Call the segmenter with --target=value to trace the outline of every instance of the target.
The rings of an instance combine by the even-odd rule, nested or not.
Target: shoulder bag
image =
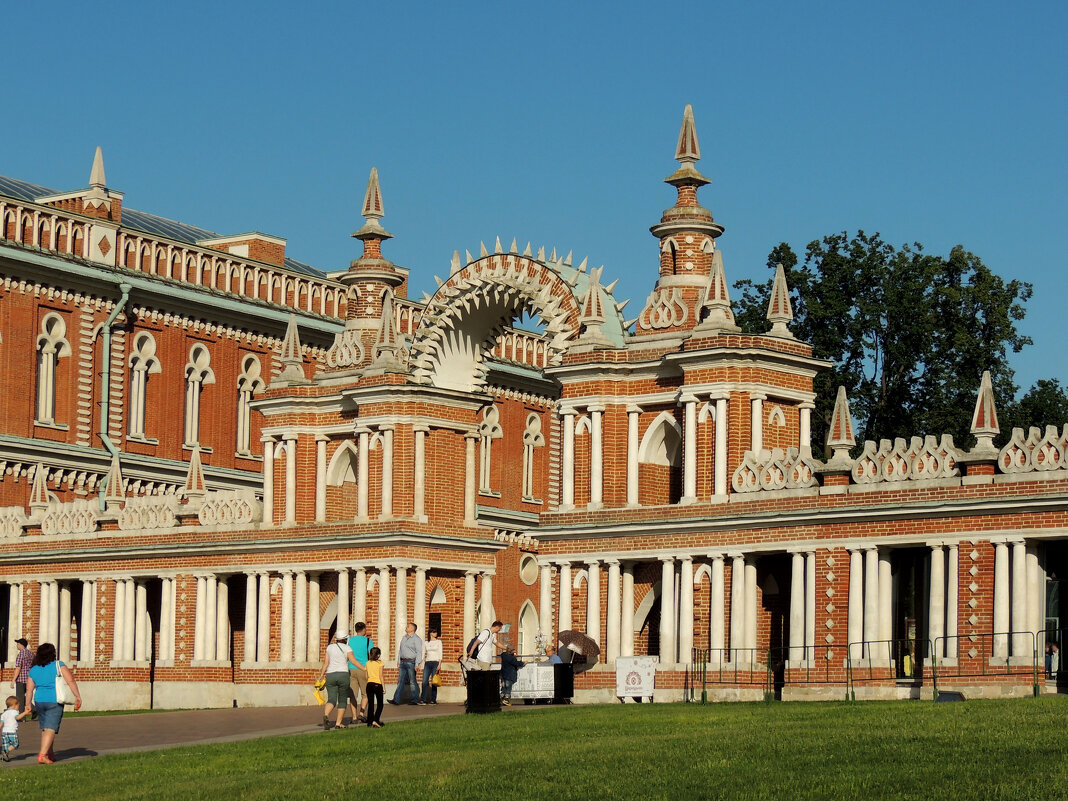
[[[62,668],[60,663],[57,659],[56,664],[56,672],[55,687],[57,703],[64,705],[74,705],[76,701],[75,697],[66,680],[62,673]]]

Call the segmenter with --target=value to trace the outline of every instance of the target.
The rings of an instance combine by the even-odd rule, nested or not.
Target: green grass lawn
[[[578,799],[619,798],[687,800],[710,798],[749,799],[918,799],[1063,798],[1068,796],[1068,698],[948,703],[906,702],[602,706],[535,709],[487,716],[460,716],[391,724],[379,732],[360,728],[298,736],[102,757],[48,767],[36,765],[0,772],[0,786],[6,797],[92,801],[96,799],[363,799],[367,801],[441,799]]]

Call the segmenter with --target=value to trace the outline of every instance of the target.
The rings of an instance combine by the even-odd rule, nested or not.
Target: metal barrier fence
[[[931,641],[905,638],[884,640],[855,642],[847,644],[845,657],[846,673],[847,700],[855,700],[855,688],[857,681],[869,685],[884,682],[922,684],[925,673],[925,662],[931,651]]]
[[[772,663],[767,652],[756,649],[694,649],[691,662],[687,669],[684,696],[687,701],[707,702],[708,685],[732,685],[746,687],[760,687],[766,698],[772,684],[771,667]],[[759,662],[757,658],[764,658],[764,663]]]
[[[991,676],[1017,676],[1029,678],[1032,685],[1033,695],[1039,695],[1039,654],[1036,644],[1039,640],[1031,630],[1000,633],[963,635],[936,638],[933,659],[933,689],[937,698],[939,680],[958,678],[973,678]]]

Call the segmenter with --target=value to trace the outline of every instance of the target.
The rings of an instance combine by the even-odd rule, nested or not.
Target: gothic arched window
[[[151,333],[141,332],[135,336],[133,350],[129,360],[130,374],[129,437],[144,438],[146,434],[146,416],[148,375],[161,373],[161,364],[156,355],[157,345]]]
[[[242,371],[238,378],[236,451],[241,455],[251,455],[251,414],[250,403],[255,393],[261,391],[265,388],[265,384],[261,377],[261,366],[258,358],[254,355],[249,354],[242,359],[241,366]]]
[[[189,361],[185,367],[186,387],[185,418],[185,445],[189,447],[199,444],[200,432],[200,403],[203,386],[214,383],[215,377],[210,365],[210,355],[207,348],[202,344],[196,344],[191,348]]]
[[[71,356],[71,346],[65,337],[66,323],[59,314],[49,313],[42,319],[41,332],[37,339],[38,369],[36,399],[36,420],[41,423],[55,424],[55,417],[58,359]]]
[[[483,413],[483,419],[479,426],[480,444],[480,474],[479,489],[483,492],[492,492],[491,485],[491,460],[492,440],[503,437],[503,430],[499,423],[499,410],[494,406],[488,406]]]
[[[536,414],[532,413],[528,416],[526,426],[523,436],[522,494],[524,499],[535,499],[534,484],[534,449],[545,446],[545,440],[542,430],[541,417]]]

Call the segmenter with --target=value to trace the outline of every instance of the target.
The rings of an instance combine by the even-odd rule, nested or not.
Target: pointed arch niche
[[[359,449],[353,440],[345,440],[338,445],[329,460],[326,472],[326,507],[328,520],[350,519],[356,517],[358,503]]]
[[[682,430],[677,420],[671,413],[664,411],[657,415],[646,430],[639,447],[639,501],[643,506],[671,504],[678,503],[682,492]]]

